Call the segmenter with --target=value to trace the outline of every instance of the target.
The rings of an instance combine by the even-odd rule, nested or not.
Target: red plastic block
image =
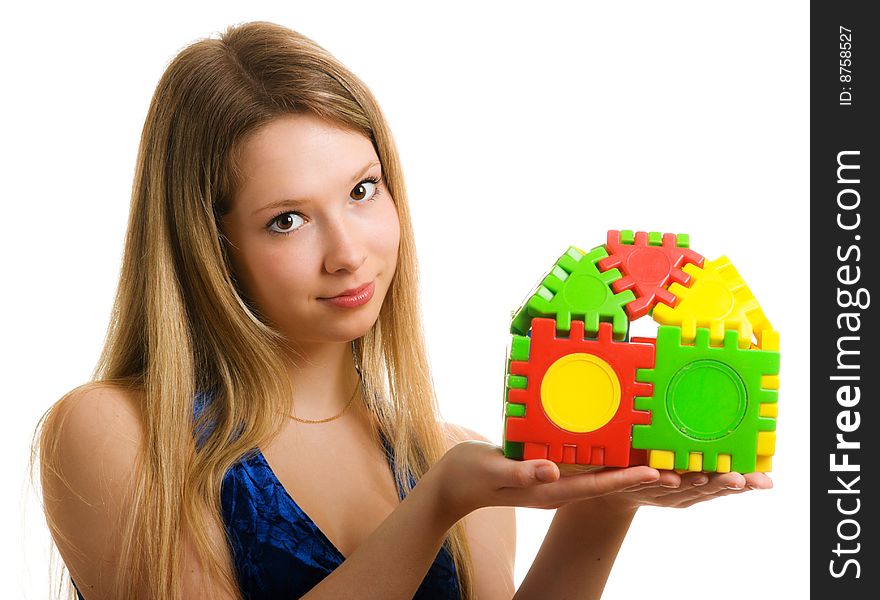
[[[602,272],[618,267],[623,277],[612,283],[613,292],[618,293],[631,289],[637,298],[626,305],[626,310],[631,320],[637,319],[649,313],[657,301],[674,307],[677,301],[677,297],[667,289],[670,284],[675,282],[685,286],[689,284],[690,276],[680,269],[689,262],[702,268],[704,257],[688,248],[678,246],[676,234],[670,233],[663,234],[661,245],[650,245],[648,232],[636,232],[632,244],[622,243],[619,230],[609,230],[607,236],[606,250],[610,256],[599,261],[597,265]]]
[[[645,452],[631,451],[631,432],[633,424],[650,424],[650,412],[633,410],[634,398],[652,395],[652,384],[636,381],[636,369],[653,368],[655,355],[655,344],[636,337],[627,342],[613,341],[611,323],[600,322],[597,338],[584,339],[584,325],[582,321],[572,320],[569,337],[556,337],[556,320],[547,318],[534,318],[532,324],[528,361],[510,361],[509,374],[524,376],[528,380],[525,389],[509,389],[508,402],[525,405],[525,413],[522,417],[509,416],[506,422],[506,441],[523,443],[523,459],[544,458],[560,463],[624,467],[633,464],[644,464]],[[589,386],[578,384],[585,381],[593,382]]]

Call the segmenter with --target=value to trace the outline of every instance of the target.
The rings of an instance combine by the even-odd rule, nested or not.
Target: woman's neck
[[[298,418],[311,420],[331,417],[340,413],[346,406],[351,398],[359,379],[354,363],[351,342],[335,342],[312,345],[298,348],[297,354],[292,354],[288,361],[288,372],[294,392],[291,414]]]

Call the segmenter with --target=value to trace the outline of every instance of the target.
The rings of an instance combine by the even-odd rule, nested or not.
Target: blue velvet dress
[[[255,449],[228,470],[224,477],[221,488],[222,516],[231,545],[237,578],[243,595],[248,600],[292,599],[301,597],[342,563],[345,558],[287,492],[259,450]],[[413,598],[421,600],[456,600],[460,598],[457,577],[451,554],[444,543]],[[393,474],[394,456],[384,436],[382,440]],[[196,397],[196,415],[202,409],[204,396]],[[398,493],[402,501],[404,495],[401,482],[397,481]],[[84,599],[77,588],[79,600]]]

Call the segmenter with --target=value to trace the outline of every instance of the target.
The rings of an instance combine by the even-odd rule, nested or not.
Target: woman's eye
[[[287,234],[292,232],[299,228],[305,221],[297,213],[291,212],[287,212],[279,215],[270,221],[269,232],[277,234]]]
[[[359,202],[366,200],[369,201],[378,193],[378,178],[372,177],[359,182],[353,189],[351,194],[351,198]]]
[[[275,235],[287,235],[296,231],[306,222],[297,212],[288,211],[280,213],[271,219],[268,225],[268,232]],[[381,177],[371,176],[358,183],[352,190],[350,198],[355,201],[358,205],[367,203],[372,201],[379,197],[380,193],[378,185]]]

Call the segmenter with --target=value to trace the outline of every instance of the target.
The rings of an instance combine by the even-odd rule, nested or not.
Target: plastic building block
[[[547,458],[556,462],[587,465],[624,466],[631,464],[631,432],[633,424],[650,422],[650,414],[632,409],[635,395],[650,394],[651,385],[635,381],[636,370],[653,366],[654,344],[635,339],[623,343],[613,340],[611,323],[599,323],[597,339],[586,337],[583,321],[572,321],[569,337],[557,337],[555,320],[546,318],[534,318],[526,356],[512,352],[518,360],[510,360],[506,409],[505,444],[522,443],[522,459]]]
[[[502,409],[504,455],[518,459],[544,458],[560,463],[560,467],[594,468],[640,464],[677,471],[738,472],[770,471],[775,450],[779,381],[779,337],[746,284],[726,257],[709,262],[689,248],[690,240],[686,234],[610,230],[606,244],[585,252],[572,245],[512,314]],[[630,337],[629,321],[650,314],[660,326],[656,338]]]
[[[508,350],[506,362],[504,395],[502,404],[503,408],[502,417],[502,446],[505,457],[523,459],[523,442],[507,441],[507,416],[525,416],[525,404],[514,404],[507,402],[510,388],[522,389],[526,387],[526,378],[521,376],[509,375],[511,360],[527,360],[529,355],[530,338],[526,336],[513,335]]]
[[[651,411],[652,420],[649,426],[634,425],[632,439],[633,447],[648,450],[649,465],[674,469],[717,471],[719,454],[730,455],[730,464],[721,465],[726,469],[744,473],[755,471],[760,461],[765,465],[774,452],[776,419],[763,410],[761,406],[776,406],[777,390],[766,384],[776,380],[779,368],[779,353],[775,351],[739,348],[737,329],[726,330],[722,347],[710,346],[710,330],[698,328],[693,345],[684,345],[679,327],[660,326],[656,340],[656,363],[653,369],[640,370],[637,374],[637,381],[653,383],[653,395],[649,397],[636,397],[635,409]],[[699,454],[699,462],[695,463],[694,454]]]
[[[640,232],[609,230],[607,236],[606,250],[610,255],[597,263],[602,272],[616,267],[622,274],[622,278],[612,282],[612,290],[617,293],[632,289],[636,298],[625,306],[630,319],[634,320],[648,314],[659,301],[674,308],[677,298],[667,287],[673,282],[687,286],[691,277],[680,268],[688,263],[703,267],[704,257],[688,248],[689,240],[688,235],[656,232]]]
[[[694,278],[689,287],[676,283],[671,284],[669,290],[680,299],[674,308],[659,303],[651,314],[656,321],[664,325],[677,325],[681,327],[684,343],[692,343],[698,326],[709,328],[711,342],[716,345],[721,343],[727,329],[737,329],[739,336],[739,347],[749,348],[754,334],[758,338],[764,331],[772,328],[756,299],[728,258],[723,256],[706,264],[704,269],[692,264],[684,266],[684,272]]]
[[[621,276],[617,268],[601,272],[595,264],[608,255],[601,246],[585,253],[572,245],[557,261],[549,273],[543,278],[536,291],[514,315],[511,324],[511,333],[527,335],[533,318],[554,318],[558,333],[568,333],[573,319],[583,322],[586,333],[595,337],[601,322],[611,322],[613,326],[613,338],[619,340],[625,339],[628,328],[628,320],[623,306],[635,299],[633,292],[628,290],[616,294],[609,285]]]

